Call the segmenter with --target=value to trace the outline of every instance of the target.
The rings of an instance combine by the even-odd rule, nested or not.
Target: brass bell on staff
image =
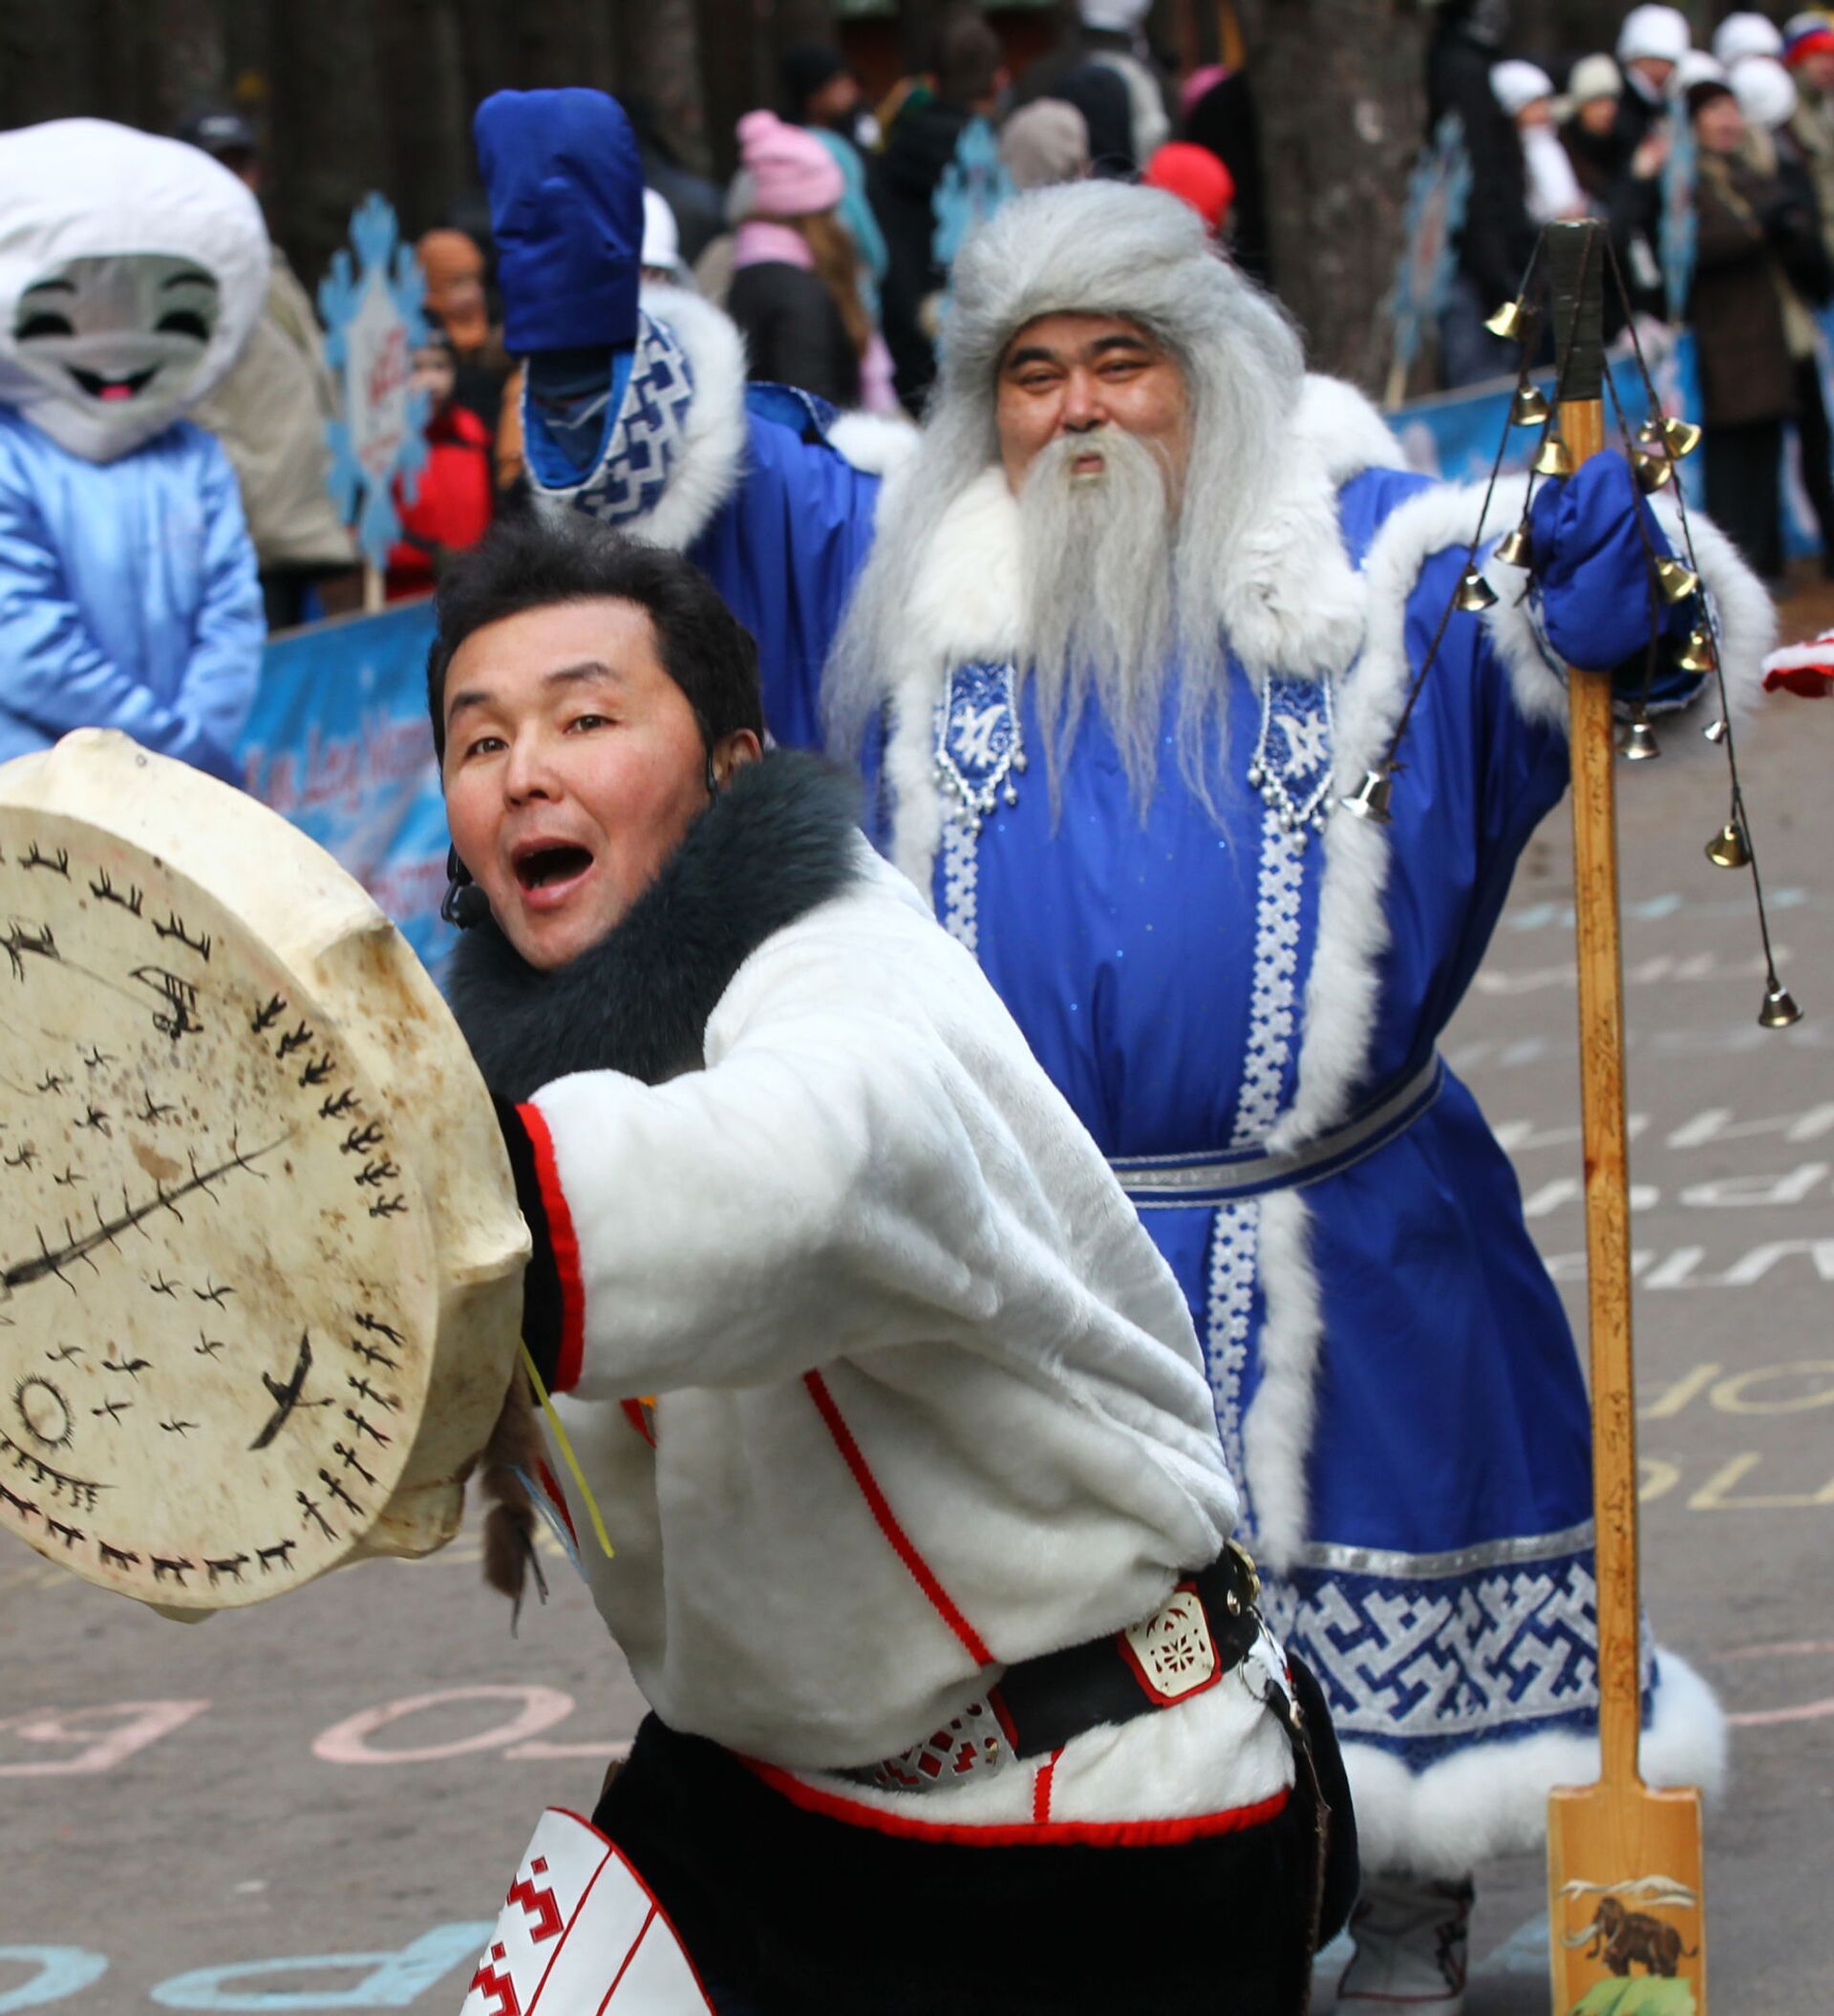
[[[1370,823],[1386,824],[1391,822],[1389,808],[1392,792],[1392,774],[1386,770],[1370,770],[1354,794],[1341,798],[1340,803],[1348,813]]]
[[[1504,304],[1487,318],[1482,326],[1491,333],[1503,341],[1518,342],[1525,340],[1533,324],[1534,316],[1518,299]]]
[[[1628,761],[1652,761],[1662,753],[1653,727],[1646,715],[1639,715],[1631,725],[1621,752]]]
[[[1682,650],[1674,660],[1678,668],[1690,672],[1703,673],[1712,671],[1717,666],[1717,658],[1711,632],[1705,625],[1697,625],[1691,632]],[[1717,741],[1721,738],[1708,730],[1709,738]]]
[[[1639,444],[1654,456],[1665,456],[1678,459],[1693,452],[1704,436],[1699,425],[1676,416],[1653,416],[1637,429],[1636,438]]]
[[[1721,715],[1701,731],[1706,739],[1717,746],[1724,742],[1729,732],[1729,724],[1725,717]]]
[[[1639,452],[1631,456],[1632,469],[1640,489],[1647,494],[1656,491],[1672,480],[1674,467],[1673,459],[1665,454]]]
[[[1463,571],[1454,598],[1455,606],[1461,611],[1479,613],[1496,605],[1500,598],[1476,566],[1471,564]]]
[[[1494,558],[1503,564],[1525,568],[1531,566],[1533,559],[1531,536],[1528,524],[1525,520],[1501,540],[1494,550]]]
[[[1509,417],[1510,425],[1520,427],[1543,425],[1548,417],[1551,410],[1546,395],[1525,377],[1519,384],[1513,398]]]
[[[1665,556],[1654,562],[1654,570],[1658,585],[1665,600],[1671,604],[1677,604],[1695,594],[1699,586],[1699,577],[1681,561],[1671,556]]]
[[[1802,1019],[1802,1012],[1788,989],[1772,973],[1758,1021],[1761,1027],[1773,1029],[1788,1027]]]
[[[1732,871],[1749,866],[1752,857],[1740,824],[1734,819],[1721,828],[1706,845],[1705,852],[1708,859],[1716,866]]]
[[[1576,466],[1570,452],[1562,438],[1556,434],[1550,434],[1542,445],[1531,464],[1534,473],[1546,477],[1565,477],[1571,474]]]

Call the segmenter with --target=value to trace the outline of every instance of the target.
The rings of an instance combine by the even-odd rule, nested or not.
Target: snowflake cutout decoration
[[[352,215],[351,236],[357,256],[354,270],[349,248],[339,248],[318,292],[319,311],[327,327],[327,358],[341,372],[344,414],[328,422],[327,436],[332,459],[328,483],[339,517],[353,527],[365,561],[379,568],[402,530],[393,493],[396,477],[409,503],[417,496],[419,471],[427,464],[427,395],[410,386],[412,350],[430,333],[421,309],[426,281],[411,247],[400,243],[396,214],[386,199],[372,191]]]

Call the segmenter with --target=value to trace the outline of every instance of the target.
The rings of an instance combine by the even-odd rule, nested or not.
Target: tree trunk
[[[368,0],[312,0],[310,7],[284,4],[276,9],[270,220],[309,286],[326,270],[334,248],[347,242],[351,214],[369,190],[389,191],[388,124],[377,54],[374,11]],[[390,78],[389,103],[400,94],[420,88],[418,77]]]
[[[736,164],[736,126],[742,114],[772,102],[767,0],[695,0],[695,18],[702,76],[707,137],[716,177],[729,178]]]
[[[1312,367],[1348,376],[1374,392],[1388,362],[1389,338],[1380,306],[1392,285],[1401,246],[1407,179],[1422,137],[1425,22],[1405,0],[1242,0],[1239,11],[1256,91],[1274,269],[1283,298],[1305,330]]]

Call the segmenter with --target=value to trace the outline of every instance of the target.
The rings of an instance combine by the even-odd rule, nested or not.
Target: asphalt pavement
[[[481,1584],[471,1535],[427,1563],[366,1563],[271,1604],[184,1627],[76,1581],[8,1538],[0,1540],[0,2010],[458,2010],[487,1927],[543,1806],[590,1811],[605,1766],[641,1712],[629,1677],[565,1563],[549,1559],[550,1600],[511,1635],[506,1606]],[[1663,732],[1663,760],[1618,770],[1628,1001],[1646,1602],[1656,1631],[1714,1683],[1733,1718],[1733,1788],[1707,1820],[1710,1978],[1715,2007],[1742,2016],[1823,2016],[1834,1971],[1834,703],[1768,700],[1739,738],[1780,966],[1807,1018],[1786,1032],[1758,1028],[1762,970],[1749,878],[1710,866],[1701,846],[1726,815],[1723,764],[1692,717]],[[1491,953],[1445,1047],[1515,1154],[1533,1229],[1581,1323],[1584,1293],[1569,842],[1564,807],[1532,844]],[[1548,2009],[1545,1876],[1539,1856],[1520,1856],[1481,1872],[1471,2016],[1525,2016]],[[1834,596],[1823,591],[1785,609],[1794,634],[1834,622]]]

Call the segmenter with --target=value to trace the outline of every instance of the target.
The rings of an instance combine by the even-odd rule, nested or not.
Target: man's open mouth
[[[593,857],[586,848],[570,845],[538,847],[516,858],[514,865],[518,881],[525,891],[538,891],[575,880],[591,867]]]
[[[157,364],[139,371],[117,377],[113,377],[73,366],[66,367],[78,388],[89,396],[107,402],[117,402],[135,398],[156,375],[160,368]]]

